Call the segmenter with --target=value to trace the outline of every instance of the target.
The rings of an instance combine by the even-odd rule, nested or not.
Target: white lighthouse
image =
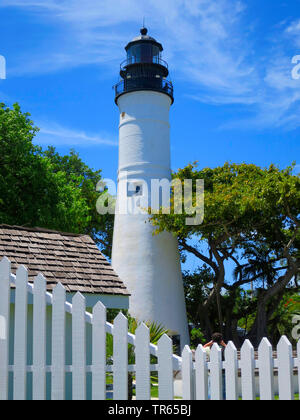
[[[145,210],[150,205],[152,194],[152,208],[154,199],[156,207],[162,204],[160,197],[154,197],[153,180],[171,180],[170,149],[170,134],[169,113],[173,100],[173,84],[166,79],[169,73],[167,63],[161,59],[162,45],[147,34],[147,28],[141,28],[141,34],[126,45],[127,59],[121,65],[121,82],[115,86],[116,97],[115,101],[120,111],[118,187],[113,242],[112,265],[131,293],[129,308],[130,314],[142,321],[154,321],[161,324],[170,330],[172,335],[180,337],[181,347],[189,342],[189,338],[183,285],[177,239],[167,232],[153,236],[154,229]]]

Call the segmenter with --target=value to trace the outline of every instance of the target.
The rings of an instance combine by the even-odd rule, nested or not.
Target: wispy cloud
[[[294,175],[299,175],[300,177],[300,164],[296,164],[298,165],[295,165],[293,172]]]
[[[40,122],[37,124],[40,128],[40,130],[36,137],[35,142],[40,145],[81,146],[86,147],[98,145],[113,147],[116,147],[118,144],[116,140],[111,136],[107,134],[97,134],[87,133],[83,131],[71,129],[60,125],[56,123],[48,123]]]
[[[299,19],[290,23],[287,27],[285,31],[287,35],[289,35],[292,39],[293,43],[294,41],[295,46],[300,47],[300,19]]]
[[[167,59],[177,80],[182,79],[186,84],[189,97],[199,101],[216,105],[226,105],[239,104],[252,117],[245,119],[234,118],[222,127],[266,128],[283,127],[290,129],[300,127],[300,80],[293,80],[291,76],[291,56],[286,51],[285,45],[295,49],[295,55],[300,44],[300,18],[290,21],[284,18],[274,26],[272,36],[266,34],[266,38],[258,45],[251,33],[255,24],[248,19],[246,2],[238,0],[165,0],[161,2],[154,0],[118,0],[117,4],[110,0],[45,0],[41,1],[23,0],[2,0],[0,7],[20,7],[38,15],[56,25],[60,25],[61,38],[51,50],[35,52],[27,61],[27,66],[16,64],[14,71],[17,75],[52,72],[88,64],[100,64],[115,70],[123,54],[123,47],[140,25],[143,16],[149,17],[150,32],[164,43]]]
[[[46,0],[42,1],[20,0],[2,0],[1,7],[20,7],[45,16],[46,11],[48,19],[56,22],[64,22],[66,34],[74,39],[71,45],[63,39],[61,45],[56,45],[57,50],[33,57],[27,61],[30,65],[15,68],[15,72],[47,72],[90,63],[104,63],[113,65],[120,60],[123,47],[132,35],[132,28],[140,27],[143,16],[149,16],[151,29],[164,43],[170,63],[178,73],[189,77],[190,82],[209,89],[219,90],[226,96],[230,92],[230,96],[248,102],[248,97],[255,71],[254,67],[245,64],[247,56],[241,37],[241,20],[245,8],[239,0],[232,0],[165,0],[161,2],[154,0],[143,1],[135,0],[118,0],[117,6],[110,0],[88,0],[84,2],[77,0]]]

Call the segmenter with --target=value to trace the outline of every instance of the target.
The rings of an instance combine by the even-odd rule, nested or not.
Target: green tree
[[[194,272],[184,272],[183,277],[186,300],[187,311],[189,323],[195,327],[190,331],[191,339],[191,343],[195,346],[200,343],[202,343],[205,335],[206,342],[210,340],[212,333],[218,331],[219,327],[218,320],[218,313],[216,305],[211,305],[204,310],[203,306],[207,299],[212,289],[213,279],[213,272],[205,264],[203,267],[199,268]],[[227,290],[224,290],[220,297],[220,303],[224,321],[224,334],[227,340],[233,340],[238,348],[241,344],[241,338],[237,331],[238,327],[242,327],[246,332],[252,326],[255,315],[257,301],[253,296],[253,292],[238,287]]]
[[[253,276],[244,276],[243,263],[252,264],[253,256],[249,250],[254,243],[259,249],[268,248],[273,268],[278,274],[273,283],[258,301],[257,308],[257,317],[252,333],[252,338],[258,340],[265,334],[267,321],[266,310],[267,303],[281,292],[298,273],[300,265],[299,251],[300,237],[299,229],[300,225],[299,211],[300,207],[300,177],[292,175],[292,167],[281,170],[272,165],[268,168],[261,168],[252,164],[234,164],[226,163],[223,167],[198,169],[195,165],[189,165],[173,174],[174,178],[178,178],[183,183],[185,179],[199,180],[203,178],[205,187],[204,220],[201,225],[187,225],[186,218],[192,216],[186,213],[178,214],[174,211],[174,195],[172,195],[172,214],[158,214],[151,217],[152,222],[157,228],[156,233],[166,230],[177,236],[182,250],[193,254],[203,263],[212,269],[213,283],[209,294],[204,303],[199,303],[203,312],[215,303],[218,313],[219,330],[224,330],[224,315],[221,303],[221,292],[224,288],[233,293],[234,289],[244,286],[266,275],[263,267],[253,272]],[[226,261],[231,261],[237,268],[239,274],[233,283],[226,281],[225,274]],[[196,190],[194,182],[192,204],[196,205]]]
[[[76,151],[71,149],[70,154],[62,156],[58,153],[56,151],[54,147],[50,147],[41,154],[50,160],[54,172],[57,173],[63,171],[66,175],[68,182],[75,183],[76,188],[80,190],[81,195],[89,209],[89,218],[85,221],[84,232],[92,237],[95,242],[99,245],[103,253],[110,257],[111,255],[113,227],[114,223],[114,215],[112,214],[101,215],[97,212],[96,205],[97,200],[99,197],[99,193],[96,189],[98,183],[101,179],[101,170],[95,171],[85,164],[81,159]]]
[[[214,278],[212,270],[204,264],[203,266],[192,273],[188,271],[183,272],[183,279],[186,303],[188,322],[197,330],[202,330],[208,340],[209,339],[213,331],[215,323],[215,317],[216,313],[212,314],[211,308],[208,310],[204,310],[205,304],[210,294]],[[193,335],[198,336],[194,331]]]
[[[294,293],[294,289],[287,288],[282,298],[269,320],[268,325],[268,331],[273,343],[279,342],[280,336],[285,335],[289,338],[290,341],[296,345],[297,343],[295,339],[292,334],[292,331],[294,326],[292,321],[295,315],[300,315],[300,297],[299,293]]]
[[[2,103],[0,107],[0,223],[5,224],[25,226],[36,226],[68,232],[89,234],[100,244],[106,255],[110,255],[111,240],[113,219],[110,215],[100,216],[96,211],[96,203],[99,193],[95,191],[97,183],[101,178],[101,171],[94,171],[85,164],[74,151],[65,156],[60,156],[52,146],[45,151],[32,143],[38,129],[30,118],[30,114],[21,112],[20,106],[16,103],[11,109]]]

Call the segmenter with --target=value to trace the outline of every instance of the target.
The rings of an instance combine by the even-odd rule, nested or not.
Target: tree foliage
[[[24,226],[35,226],[68,232],[90,234],[102,247],[108,256],[110,252],[112,219],[110,215],[104,216],[98,215],[96,211],[96,203],[99,193],[95,192],[97,183],[101,178],[101,171],[95,171],[87,166],[73,150],[69,155],[61,156],[51,147],[44,151],[33,143],[34,138],[37,133],[38,129],[30,118],[30,114],[22,112],[20,106],[16,103],[12,109],[0,103],[0,223],[4,224]]]
[[[195,163],[177,171],[172,175],[183,183],[187,179],[192,179],[194,183],[192,202],[196,205],[196,196],[195,181],[203,178],[205,187],[204,218],[202,225],[188,225],[185,220],[189,216],[184,210],[181,215],[171,210],[171,214],[163,214],[153,215],[151,219],[158,233],[164,230],[170,231],[177,236],[182,250],[193,254],[212,271],[213,277],[211,288],[204,302],[199,298],[198,309],[206,335],[211,332],[208,323],[205,319],[209,306],[217,305],[219,329],[224,331],[224,310],[221,303],[221,291],[225,289],[232,296],[238,288],[266,279],[265,288],[260,294],[257,305],[257,317],[250,335],[254,342],[267,334],[267,322],[272,313],[270,302],[280,298],[285,288],[299,272],[300,262],[299,246],[300,242],[300,178],[292,174],[293,166],[282,170],[272,165],[267,169],[251,164],[241,164],[225,163],[223,167],[198,169]],[[235,277],[230,273],[226,273],[226,264],[229,260],[235,267]],[[174,196],[172,196],[173,204],[174,211]]]

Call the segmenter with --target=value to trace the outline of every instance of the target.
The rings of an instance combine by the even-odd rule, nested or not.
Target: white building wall
[[[142,209],[150,205],[150,201],[142,201],[143,197],[124,198],[121,194],[120,183],[126,179],[140,186],[144,182],[143,189],[144,199],[147,185],[149,199],[151,195],[151,179],[171,179],[170,160],[170,134],[169,113],[171,100],[166,94],[149,91],[139,91],[124,94],[117,99],[120,112],[119,141],[119,152],[118,193],[113,242],[112,263],[113,267],[125,284],[131,294],[129,302],[129,310],[132,316],[144,321],[150,320],[160,323],[171,330],[173,334],[181,334],[181,345],[187,344],[189,340],[184,294],[177,240],[168,232],[153,236],[154,227],[149,223],[149,217]],[[142,214],[122,214],[120,203],[124,204],[125,199],[129,208],[133,206],[133,211],[140,211]]]

